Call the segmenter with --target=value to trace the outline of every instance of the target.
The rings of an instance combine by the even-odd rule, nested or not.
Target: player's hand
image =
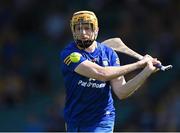
[[[158,60],[156,59],[158,58],[153,58],[153,59],[148,61],[147,63],[146,70],[147,68],[150,72],[151,70],[151,73],[155,73],[156,72],[160,70],[153,65],[160,64],[162,63]]]
[[[147,62],[151,61],[152,63],[153,59],[150,55],[145,55],[142,60],[139,61],[139,64],[145,67],[147,64]]]
[[[151,64],[149,64],[151,61],[152,65],[160,64],[162,63],[158,60],[156,59],[158,58],[154,58],[147,54],[146,54],[141,61],[139,61],[142,66],[146,67],[148,64],[148,66]],[[158,71],[160,69],[155,68],[157,69],[153,68],[155,69],[154,72]],[[154,70],[152,69],[151,68],[150,66],[150,69],[151,70]]]
[[[154,67],[155,65],[160,64],[161,66],[161,62],[158,60],[156,59],[158,58],[154,58],[152,62]],[[156,67],[155,71],[153,72],[156,72],[160,70],[160,69]]]
[[[160,64],[161,66],[161,62],[158,60],[156,59],[158,58],[153,58],[152,63],[154,64],[152,65]]]

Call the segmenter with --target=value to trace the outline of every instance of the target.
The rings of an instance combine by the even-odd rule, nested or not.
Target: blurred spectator
[[[1,89],[3,103],[4,103],[9,107],[13,107],[23,102],[23,98],[24,98],[23,92],[25,88],[24,87],[24,81],[21,76],[21,75],[17,74],[19,73],[9,71],[8,74],[7,72],[4,78],[4,85],[2,89],[1,87],[2,91]]]
[[[47,130],[48,131],[52,132],[53,131],[59,131],[64,132],[65,130],[65,123],[63,117],[63,111],[65,99],[65,94],[64,91],[60,92],[59,93],[54,99],[55,101],[53,105],[52,104],[50,108],[48,108],[46,124]]]
[[[179,84],[180,86],[179,81],[176,81],[169,90],[169,91],[165,93],[165,95],[158,104],[157,109],[157,129],[160,131],[171,131],[175,132],[180,131],[180,99]]]
[[[34,90],[39,90],[43,92],[41,93],[46,93],[50,91],[51,89],[51,83],[48,69],[46,63],[45,58],[41,55],[36,55],[36,58],[32,60],[32,65],[29,79],[29,83],[30,87]]]
[[[25,127],[24,131],[27,132],[45,132],[46,131],[43,123],[35,114],[29,114],[27,117],[27,125]]]
[[[59,39],[62,35],[65,29],[64,30],[65,26],[65,19],[64,15],[57,12],[51,12],[53,13],[49,13],[46,17],[44,21],[44,31],[47,36],[51,39],[54,40],[58,40],[58,37]]]

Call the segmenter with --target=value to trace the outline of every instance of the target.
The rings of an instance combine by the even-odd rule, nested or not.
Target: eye
[[[87,25],[83,25],[79,26],[81,25],[76,25],[75,27],[75,31],[80,32],[82,30],[88,31],[92,30],[91,26],[89,24]]]
[[[75,26],[75,30],[80,30],[80,27],[79,26]]]
[[[88,27],[84,27],[85,30],[90,30],[92,28]]]

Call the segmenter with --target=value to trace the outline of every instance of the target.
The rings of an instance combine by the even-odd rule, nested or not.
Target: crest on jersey
[[[119,58],[116,58],[116,64],[120,64],[120,62]]]
[[[103,60],[103,66],[108,66],[108,61],[107,60]]]

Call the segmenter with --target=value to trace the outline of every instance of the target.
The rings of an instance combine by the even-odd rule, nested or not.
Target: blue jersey
[[[115,115],[115,109],[114,109],[110,83],[108,82],[101,81],[90,78],[85,77],[80,75],[74,71],[76,67],[84,61],[87,60],[91,61],[101,66],[119,66],[119,59],[116,53],[110,48],[100,43],[97,43],[97,48],[93,51],[95,52],[90,53],[78,48],[76,44],[73,42],[68,45],[62,50],[60,54],[61,58],[61,67],[65,85],[66,91],[66,101],[64,111],[64,117],[66,122],[75,125],[86,125],[94,123],[99,122],[102,120],[114,119]],[[76,62],[71,61],[70,56],[73,52],[81,54],[80,59]]]

